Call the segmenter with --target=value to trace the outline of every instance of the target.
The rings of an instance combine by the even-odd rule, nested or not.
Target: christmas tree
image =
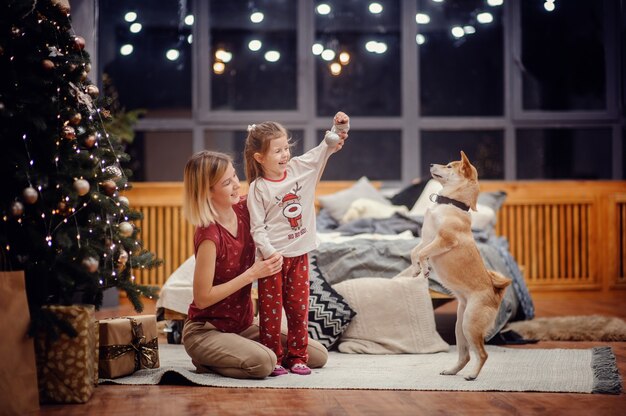
[[[0,199],[0,248],[2,252],[0,267],[6,270],[25,270],[27,292],[34,332],[38,327],[71,329],[40,307],[49,304],[91,304],[100,307],[104,289],[116,287],[125,292],[137,311],[142,311],[141,296],[155,297],[155,288],[135,284],[133,269],[155,267],[161,262],[143,247],[133,222],[142,215],[129,207],[129,201],[121,193],[130,186],[128,180],[131,172],[120,165],[128,159],[120,140],[105,129],[110,116],[107,101],[88,77],[91,67],[84,39],[73,32],[68,0],[4,0],[0,6],[0,91],[0,169],[2,173]]]

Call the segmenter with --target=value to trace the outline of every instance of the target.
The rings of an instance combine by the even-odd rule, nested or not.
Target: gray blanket
[[[421,240],[417,237],[412,239],[396,240],[380,240],[358,239],[340,243],[322,243],[317,250],[311,253],[317,260],[317,265],[323,277],[332,285],[345,280],[366,277],[394,277],[411,265],[410,255],[411,251]],[[497,271],[513,280],[513,284],[507,288],[495,325],[486,339],[490,339],[496,334],[510,321],[522,319],[532,319],[534,315],[534,310],[531,298],[518,267],[508,250],[508,245],[505,238],[500,237],[477,238],[477,245],[487,268]],[[450,293],[439,281],[435,273],[431,273],[429,280],[429,286],[434,290],[444,293]]]

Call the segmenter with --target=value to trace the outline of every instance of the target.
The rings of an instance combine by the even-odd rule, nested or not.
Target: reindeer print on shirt
[[[281,198],[276,197],[278,204],[282,209],[283,216],[287,219],[292,230],[297,231],[302,227],[302,206],[300,202],[301,197],[297,194],[302,188],[296,181],[295,187]]]

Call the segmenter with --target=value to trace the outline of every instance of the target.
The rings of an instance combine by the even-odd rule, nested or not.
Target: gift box
[[[106,319],[99,322],[100,345],[99,350],[99,377],[109,379],[129,375],[140,369],[159,367],[158,338],[155,315],[141,315],[135,316]]]
[[[50,337],[46,332],[40,332],[35,338],[35,344],[40,402],[44,403],[50,402],[59,403],[84,403],[88,401],[97,385],[98,366],[98,330],[95,318],[95,309],[93,305],[82,305],[62,306],[52,305],[43,307],[61,319],[68,322],[73,326],[77,333],[77,337],[71,337],[62,332],[57,339]]]

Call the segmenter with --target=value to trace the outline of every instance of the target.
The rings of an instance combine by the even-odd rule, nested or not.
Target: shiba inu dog
[[[471,231],[471,218],[469,210],[476,210],[479,188],[477,170],[470,162],[465,153],[461,150],[461,160],[452,162],[445,165],[431,164],[430,175],[444,187],[438,194],[431,195],[431,200],[437,204],[426,212],[422,232],[422,241],[412,250],[411,257],[415,277],[421,273],[424,277],[428,277],[431,270],[435,271],[442,284],[453,292],[458,302],[457,318],[455,332],[458,351],[458,361],[452,368],[442,371],[442,375],[455,375],[470,362],[470,350],[476,354],[478,360],[464,379],[473,381],[478,375],[487,359],[488,355],[484,347],[484,337],[493,325],[506,288],[512,282],[500,274],[485,267]]]

